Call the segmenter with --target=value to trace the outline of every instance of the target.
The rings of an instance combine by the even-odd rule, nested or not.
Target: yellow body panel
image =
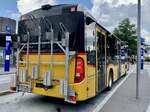
[[[50,64],[40,64],[39,72],[40,76],[39,74],[39,80],[43,80],[44,73],[50,71],[52,71],[53,74],[52,75],[53,78],[59,78],[64,79],[65,77],[65,65],[59,65],[57,64],[53,65],[53,69],[51,70]],[[74,78],[73,78],[75,70],[75,59],[74,57],[71,61],[70,59],[69,74],[69,83],[73,83],[74,82]],[[65,60],[65,55],[64,55],[58,54],[60,55],[54,55],[53,58],[53,62],[64,62]],[[41,55],[40,58],[40,62],[51,62],[51,56],[49,55]],[[31,54],[30,56],[29,54],[29,62],[34,62],[38,63],[38,55]],[[32,73],[32,67],[38,66],[35,64],[29,64],[28,73],[30,77]],[[23,66],[23,69],[27,69],[26,68],[25,64],[24,66],[21,64],[20,65],[21,68]],[[25,55],[24,57],[21,58],[25,61],[26,59]]]
[[[85,78],[82,82],[78,83],[74,83],[75,67],[75,57],[74,57],[70,60],[69,69],[69,86],[75,91],[77,95],[77,99],[78,101],[82,101],[87,99],[96,95],[95,88],[95,67],[89,66],[86,65],[87,61],[86,60],[86,55],[78,55],[78,57],[82,57],[84,59],[85,71]],[[28,75],[28,82],[24,82],[27,83],[31,83],[32,85],[32,93],[39,94],[47,96],[50,96],[59,98],[63,98],[65,97],[61,94],[60,87],[60,82],[57,80],[53,80],[52,83],[54,85],[53,88],[47,90],[45,89],[36,87],[36,83],[43,83],[43,77],[45,72],[50,71],[51,71],[51,69],[50,65],[46,64],[40,64],[40,70],[39,68],[40,78],[37,80],[32,80],[30,79],[32,72],[32,67],[37,65],[35,64],[29,64]],[[57,79],[64,79],[65,77],[65,65],[53,65],[52,73],[52,78]],[[53,55],[53,62],[61,62],[65,61],[65,55],[60,55],[55,54],[57,55]],[[40,58],[40,62],[50,62],[51,60],[51,59],[50,55],[46,54],[41,54]],[[32,54],[30,54],[29,57],[29,62],[38,62],[38,55]],[[24,70],[26,69],[26,65],[24,64],[19,64],[19,70],[23,69]],[[27,58],[24,54],[22,57],[23,61],[26,61]],[[20,83],[21,85],[21,82]]]
[[[113,73],[114,71],[113,75],[113,79],[114,81],[118,80],[119,76],[118,78],[118,65],[114,65]]]
[[[126,62],[123,64],[122,64],[121,68],[122,66],[121,70],[122,70],[121,74],[122,76],[126,74],[127,70],[128,63]]]
[[[49,96],[59,98],[63,98],[65,97],[61,94],[60,89],[60,85],[59,84],[50,89],[46,90],[42,88],[39,88],[35,87],[35,82],[34,84],[34,88],[32,89],[32,93],[39,94],[46,96]],[[87,99],[88,99],[87,92],[87,81],[85,80],[80,83],[78,84],[69,84],[69,85],[77,94],[77,101],[83,101]]]
[[[92,97],[96,95],[96,68],[94,66],[88,65],[87,68],[87,73],[88,71],[87,76],[87,86],[88,88],[87,87],[88,91],[88,98]]]

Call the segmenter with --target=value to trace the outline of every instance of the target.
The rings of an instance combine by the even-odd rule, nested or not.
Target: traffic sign
[[[141,47],[141,70],[145,69],[144,68],[144,49],[145,48]]]
[[[6,72],[10,70],[10,61],[11,47],[11,36],[9,35],[6,36],[6,41],[5,54],[5,62],[4,71],[6,71]]]

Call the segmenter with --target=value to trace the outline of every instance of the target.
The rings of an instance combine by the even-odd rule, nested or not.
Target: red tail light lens
[[[77,98],[76,100],[76,96],[69,96],[69,100],[73,102],[71,103],[76,102]]]
[[[77,6],[73,6],[71,7],[70,8],[70,12],[75,12],[77,10],[76,7]]]
[[[76,65],[75,74],[75,78],[74,82],[77,83],[81,82],[85,77],[84,66],[84,60],[82,58],[78,57],[76,59]]]
[[[73,5],[68,7],[63,8],[62,12],[64,13],[68,13],[77,12],[77,5]]]

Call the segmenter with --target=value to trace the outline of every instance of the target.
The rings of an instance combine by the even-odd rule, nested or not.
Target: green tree
[[[129,19],[127,18],[125,19],[119,23],[118,27],[115,28],[113,32],[114,36],[115,35],[123,41],[127,42],[127,43],[129,47],[129,55],[136,55],[137,43],[136,29],[135,24],[131,24]]]

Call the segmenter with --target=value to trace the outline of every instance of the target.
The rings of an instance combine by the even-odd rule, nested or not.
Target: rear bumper
[[[18,88],[18,92],[27,92],[31,93],[38,94],[42,95],[47,96],[58,98],[60,98],[64,99],[64,96],[61,92],[61,87],[60,85],[56,85],[49,89],[38,87],[36,87],[36,83],[34,82],[32,83],[32,88],[30,92],[29,89],[31,88],[26,89],[28,88],[24,89],[26,88],[21,89],[23,90],[19,89]],[[88,99],[87,83],[85,79],[84,81],[83,81],[80,83],[69,84],[69,87],[75,91],[77,99],[77,101],[83,101],[87,99]]]

